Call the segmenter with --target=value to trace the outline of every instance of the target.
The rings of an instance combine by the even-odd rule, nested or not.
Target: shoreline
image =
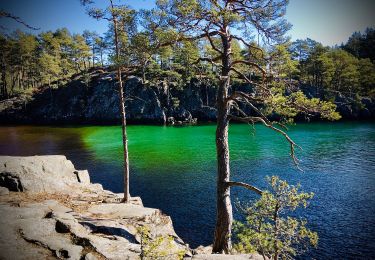
[[[105,126],[111,126],[109,127],[117,126],[121,126],[121,123],[108,123],[88,122],[80,123],[68,122],[70,123],[62,122],[39,123],[31,122],[7,122],[1,121],[1,127],[20,127],[24,126],[35,127],[60,127],[65,128],[74,127]],[[293,125],[306,124],[329,124],[352,123],[375,123],[375,119],[341,119],[336,121],[320,120],[303,121],[303,120],[299,121],[295,121]],[[195,127],[211,125],[216,125],[216,122],[212,121],[207,121],[205,122],[198,122],[194,124],[171,125],[169,124],[142,123],[127,122],[127,126],[148,126],[171,127],[190,127],[197,126]],[[234,121],[230,124],[238,125],[242,125],[247,123],[237,122]],[[257,126],[262,124],[260,122],[256,122]]]
[[[175,232],[171,218],[163,213],[158,209],[144,207],[140,197],[132,197],[131,202],[126,204],[120,202],[122,194],[104,190],[101,184],[91,184],[88,170],[76,170],[73,164],[62,155],[51,155],[49,156],[30,156],[26,157],[6,156],[0,156],[0,207],[2,214],[0,222],[0,230],[2,235],[0,239],[0,257],[7,259],[37,259],[46,258],[98,260],[105,259],[140,259],[142,238],[139,227],[148,227],[152,237],[161,237],[163,242],[155,249],[155,254],[162,254],[166,252],[170,259],[178,259],[177,255],[183,253],[183,259],[215,259],[220,260],[239,259],[262,259],[259,254],[236,255],[211,255],[211,247],[200,246],[192,250]]]

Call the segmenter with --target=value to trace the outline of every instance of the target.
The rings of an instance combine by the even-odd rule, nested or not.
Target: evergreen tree
[[[285,113],[290,110],[308,113],[311,108],[316,112],[320,112],[322,116],[332,119],[339,117],[334,111],[334,106],[320,104],[317,100],[310,101],[300,92],[288,97],[283,97],[283,88],[268,82],[265,68],[260,64],[247,60],[240,56],[235,56],[233,50],[234,40],[239,40],[246,48],[259,50],[258,46],[253,46],[248,36],[255,32],[259,32],[266,42],[277,43],[284,41],[283,35],[290,27],[284,18],[287,1],[282,0],[240,1],[225,0],[221,1],[211,0],[157,0],[158,10],[162,17],[166,17],[171,29],[175,30],[177,34],[175,41],[194,41],[205,38],[209,42],[214,54],[210,57],[200,57],[199,60],[210,63],[218,68],[217,73],[219,80],[217,96],[217,119],[216,140],[217,162],[218,169],[217,176],[217,207],[215,234],[213,244],[213,253],[229,253],[231,249],[231,232],[233,219],[230,192],[231,186],[241,186],[260,193],[258,189],[248,184],[230,181],[230,168],[228,136],[229,121],[234,120],[249,123],[261,122],[266,126],[283,135],[290,144],[292,157],[296,163],[295,150],[296,145],[283,130],[277,127],[275,123],[270,121],[262,111],[258,109],[256,105],[274,105],[288,117],[295,115],[295,113]],[[236,77],[252,85],[252,92],[248,93],[237,91],[230,93],[231,80]],[[257,82],[251,80],[239,69],[243,66],[254,68],[262,75],[262,80]],[[238,103],[243,103],[253,109],[257,116],[247,115],[240,107]]]
[[[295,186],[289,185],[286,181],[280,180],[277,176],[273,176],[267,179],[271,190],[263,192],[261,198],[249,206],[245,206],[238,204],[240,210],[246,218],[246,222],[236,222],[234,227],[237,240],[235,245],[235,249],[240,252],[247,253],[259,252],[266,259],[292,259],[306,251],[310,245],[316,247],[318,241],[318,237],[317,233],[310,230],[306,227],[307,221],[290,216],[299,206],[307,207],[309,200],[313,198],[313,194],[309,193],[299,192],[300,185]]]

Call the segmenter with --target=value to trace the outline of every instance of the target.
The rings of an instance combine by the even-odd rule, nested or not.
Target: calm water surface
[[[319,246],[303,257],[307,259],[370,259],[375,257],[375,123],[345,123],[322,123],[300,124],[292,128],[289,133],[304,150],[298,153],[304,173],[295,169],[289,157],[288,144],[277,134],[261,126],[256,126],[255,131],[246,125],[231,125],[230,130],[231,160],[232,179],[251,183],[265,189],[265,176],[277,174],[292,184],[301,183],[303,190],[315,193],[315,197],[308,208],[299,213],[309,221],[309,227],[319,233]],[[212,242],[215,211],[215,183],[216,165],[215,156],[214,125],[188,127],[128,126],[131,178],[131,195],[141,196],[146,206],[159,208],[172,217],[176,231],[183,239],[193,247],[202,244],[207,245]],[[19,126],[15,127],[0,127],[0,155],[23,155],[64,154],[75,164],[76,168],[89,170],[92,181],[101,183],[107,189],[117,192],[122,192],[121,128],[117,126],[67,127],[50,127]],[[256,198],[254,194],[240,188],[232,188],[232,197],[242,200],[250,200]]]

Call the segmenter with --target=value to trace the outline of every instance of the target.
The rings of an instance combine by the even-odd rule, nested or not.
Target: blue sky
[[[364,31],[366,27],[375,27],[375,0],[291,0],[287,10],[287,20],[294,25],[288,34],[294,39],[303,39],[308,37],[330,46],[346,42],[349,36],[355,31]],[[87,16],[84,11],[84,7],[81,6],[79,0],[0,0],[0,7],[5,10],[13,14],[21,17],[31,25],[37,27],[41,27],[40,31],[53,30],[63,27],[67,28],[73,33],[81,32],[85,29],[96,31],[101,34],[107,30],[106,21],[99,22]],[[125,3],[135,8],[150,8],[155,0],[123,0],[122,3]],[[13,29],[19,28],[27,31],[25,28],[11,20],[4,18],[0,18],[0,24],[8,28]],[[102,0],[96,1],[104,5],[108,1]]]

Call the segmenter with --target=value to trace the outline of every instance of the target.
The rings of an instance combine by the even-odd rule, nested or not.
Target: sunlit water
[[[375,123],[313,123],[298,125],[289,130],[290,134],[303,149],[298,154],[303,172],[298,171],[293,165],[289,157],[289,146],[281,136],[261,126],[256,126],[255,130],[245,125],[231,125],[230,130],[231,162],[232,180],[248,182],[261,188],[265,188],[265,176],[277,175],[293,184],[300,182],[304,191],[314,192],[315,196],[309,207],[298,214],[308,219],[310,228],[319,234],[319,247],[311,251],[302,258],[329,259],[369,259],[375,256]],[[131,178],[131,196],[141,196],[145,206],[159,208],[172,217],[176,231],[183,239],[193,247],[202,244],[207,245],[212,242],[215,213],[215,183],[216,165],[215,154],[215,125],[205,125],[190,127],[128,126]],[[0,127],[0,153],[8,155],[64,154],[75,164],[76,168],[89,170],[92,181],[101,183],[107,189],[117,192],[122,192],[122,157],[121,128],[117,126],[67,127],[62,128],[54,127],[17,126],[17,127]],[[241,188],[232,188],[232,198],[247,201],[257,197],[250,192]]]

